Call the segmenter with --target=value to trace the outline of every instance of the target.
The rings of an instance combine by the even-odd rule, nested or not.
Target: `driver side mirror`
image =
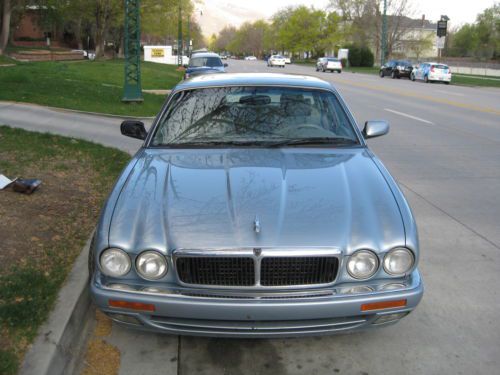
[[[147,136],[147,132],[146,130],[143,122],[135,120],[127,120],[122,122],[120,129],[121,130],[121,134],[130,137],[142,140],[145,140]]]
[[[389,131],[389,124],[385,121],[381,120],[378,120],[374,121],[369,121],[365,122],[365,125],[362,133],[363,133],[364,138],[367,139],[381,136],[387,134]]]

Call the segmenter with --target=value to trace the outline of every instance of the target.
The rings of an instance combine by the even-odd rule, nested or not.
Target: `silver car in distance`
[[[390,128],[385,121],[368,121],[361,132],[341,96],[329,83],[313,77],[278,74],[215,74],[201,76],[182,82],[174,89],[148,132],[140,121],[125,121],[121,128],[122,134],[144,140],[143,145],[124,170],[104,206],[92,243],[89,262],[91,294],[96,305],[114,320],[130,327],[175,334],[227,337],[279,337],[328,334],[385,326],[396,322],[415,309],[423,295],[423,284],[417,267],[419,256],[417,229],[410,208],[393,178],[367,146],[366,139],[386,134]]]

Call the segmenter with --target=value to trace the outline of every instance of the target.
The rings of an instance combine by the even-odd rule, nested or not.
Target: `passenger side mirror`
[[[362,133],[363,133],[364,138],[367,139],[381,136],[387,134],[389,131],[389,124],[385,121],[381,120],[378,120],[374,121],[369,121],[365,122],[365,125]]]
[[[135,120],[127,120],[122,122],[120,129],[121,129],[121,134],[130,137],[142,140],[145,140],[147,136],[147,132],[146,130],[143,122]]]

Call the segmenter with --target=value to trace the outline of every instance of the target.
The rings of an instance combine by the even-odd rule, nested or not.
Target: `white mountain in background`
[[[266,17],[264,13],[258,10],[252,9],[252,2],[250,1],[244,5],[236,4],[228,0],[204,0],[196,5],[196,9],[195,16],[201,27],[203,34],[208,37],[215,33],[216,34],[226,26],[234,26],[238,27],[242,24],[247,21],[251,22]]]

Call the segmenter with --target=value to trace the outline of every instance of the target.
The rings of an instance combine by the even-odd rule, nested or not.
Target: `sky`
[[[200,22],[207,30],[203,32],[209,35],[214,32],[217,32],[225,26],[232,24],[237,26],[246,21],[251,21],[261,18],[268,18],[278,10],[287,6],[294,5],[299,5],[314,6],[317,8],[325,8],[329,2],[328,0],[203,0],[204,4],[199,6],[203,11],[203,16],[200,17]],[[454,27],[466,23],[474,22],[477,14],[494,4],[496,0],[409,0],[414,11],[414,18],[421,18],[422,14],[425,14],[426,18],[432,21],[437,21],[443,13],[450,18],[449,26]]]

